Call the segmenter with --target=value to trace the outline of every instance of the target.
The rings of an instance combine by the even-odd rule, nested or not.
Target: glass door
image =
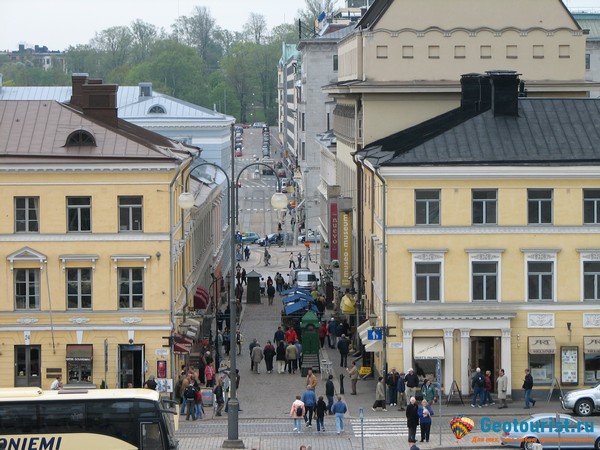
[[[15,387],[26,387],[31,386],[43,388],[48,387],[42,386],[41,371],[41,346],[15,346],[15,371],[14,375],[15,379]]]

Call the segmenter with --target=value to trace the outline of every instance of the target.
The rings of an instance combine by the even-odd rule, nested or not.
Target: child
[[[319,396],[318,399],[316,406],[317,418],[317,432],[321,431],[325,433],[324,424],[324,420],[325,414],[328,408],[323,398],[323,396]]]

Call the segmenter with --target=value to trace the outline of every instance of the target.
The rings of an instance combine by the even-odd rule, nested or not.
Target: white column
[[[405,372],[412,366],[413,354],[413,349],[412,334],[413,330],[409,329],[403,329],[403,366],[402,371]]]
[[[468,402],[469,388],[469,382],[470,382],[468,369],[469,369],[470,338],[470,329],[461,329],[461,353],[460,376],[461,378],[460,383],[460,387],[463,398],[463,400],[466,396]]]
[[[506,329],[502,329],[501,346],[501,368],[504,368],[505,374],[509,376],[509,379],[507,391],[507,395],[511,396],[511,378],[512,373],[511,364],[512,359],[511,352],[511,329],[510,328]]]
[[[453,369],[454,365],[453,358],[453,341],[454,329],[444,329],[444,357],[445,355],[443,378],[443,383],[445,395],[449,394],[453,379]]]

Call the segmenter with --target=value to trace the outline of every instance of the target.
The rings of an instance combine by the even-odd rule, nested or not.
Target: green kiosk
[[[319,357],[320,343],[318,335],[318,330],[320,322],[314,311],[308,311],[301,319],[300,325],[302,332],[301,336],[302,350],[303,355],[301,371],[301,376],[306,377],[309,368],[316,372],[320,372],[320,361]]]

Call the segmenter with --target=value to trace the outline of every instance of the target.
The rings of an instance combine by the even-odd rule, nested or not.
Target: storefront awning
[[[194,295],[194,310],[203,310],[207,308],[209,303],[209,294],[207,289],[201,286],[198,286]]]
[[[179,343],[175,343],[173,347],[173,352],[177,354],[186,354],[190,353],[192,346],[191,344]]]
[[[67,344],[66,349],[66,361],[91,361],[93,357],[93,344]]]
[[[556,354],[556,342],[554,337],[548,336],[529,336],[529,354]]]
[[[440,337],[435,337],[433,338],[414,338],[414,342],[413,355],[414,359],[444,359],[444,348],[443,339]]]
[[[365,346],[365,351],[370,352],[382,352],[383,350],[383,343],[382,339],[377,341],[367,341],[367,343]]]
[[[358,326],[357,331],[361,340],[362,345],[365,346],[371,341],[367,341],[368,335],[368,331],[371,327],[370,322],[371,321],[367,320],[362,323],[362,324]]]
[[[584,353],[587,354],[596,354],[600,353],[600,337],[595,336],[592,336],[588,337],[584,337]]]

